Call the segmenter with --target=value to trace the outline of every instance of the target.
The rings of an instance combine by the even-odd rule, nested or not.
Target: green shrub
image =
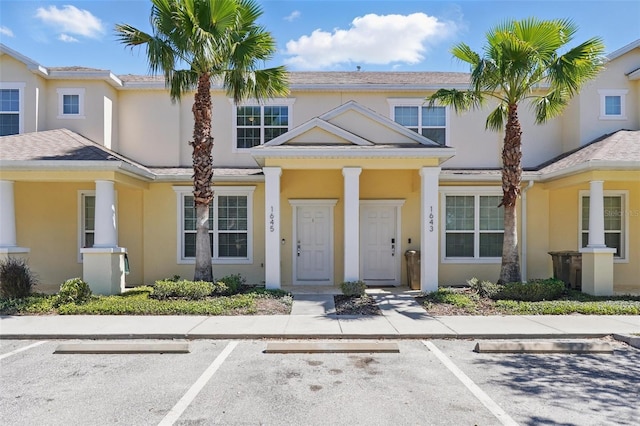
[[[477,293],[479,297],[486,298],[494,298],[501,290],[503,286],[484,280],[480,281],[475,277],[467,281],[467,282],[471,289]]]
[[[565,285],[563,281],[554,279],[547,279],[545,280],[533,280],[527,283],[518,282],[505,284],[494,298],[497,300],[505,300],[528,301],[532,302],[558,299],[565,291]]]
[[[341,282],[340,286],[342,293],[346,296],[361,296],[365,295],[366,285],[363,281],[349,281],[347,282]]]
[[[217,280],[214,286],[213,294],[224,295],[231,295],[239,293],[244,285],[245,285],[246,281],[240,274],[233,274],[221,278]]]
[[[181,280],[177,281],[167,280],[160,280],[155,283],[151,297],[160,300],[172,298],[176,298],[192,300],[197,300],[202,299],[212,294],[214,287],[213,283],[202,281],[197,281]]]
[[[79,278],[74,278],[66,281],[61,285],[57,297],[59,305],[70,303],[85,303],[91,298],[92,292],[88,284]]]
[[[14,299],[28,297],[32,292],[33,288],[37,283],[37,279],[28,266],[25,260],[21,258],[9,257],[7,259],[0,261],[0,297],[8,299]]]

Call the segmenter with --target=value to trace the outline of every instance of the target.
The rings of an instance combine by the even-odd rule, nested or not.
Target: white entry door
[[[333,240],[332,236],[333,230],[333,224],[332,215],[333,205],[321,204],[312,204],[310,205],[294,205],[295,221],[294,238],[295,236],[294,257],[294,283],[299,284],[327,284],[333,281]]]
[[[363,202],[360,207],[360,233],[361,277],[368,285],[400,285],[400,268],[401,262],[399,222],[398,223],[400,203],[370,204]]]

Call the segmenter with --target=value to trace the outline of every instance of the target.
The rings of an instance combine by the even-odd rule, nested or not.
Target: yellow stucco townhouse
[[[441,286],[462,284],[472,276],[495,281],[499,274],[503,227],[500,199],[501,134],[484,130],[486,110],[457,115],[446,107],[427,107],[423,99],[441,87],[466,89],[469,76],[463,73],[423,72],[291,72],[290,97],[235,105],[213,83],[214,191],[210,222],[214,276],[240,273],[250,282],[273,288],[310,285],[334,285],[359,278],[371,285],[407,286],[405,251],[420,250],[420,284],[425,292]],[[101,294],[175,275],[192,277],[195,247],[195,217],[191,193],[191,153],[189,144],[193,123],[190,96],[173,105],[160,77],[113,75],[110,71],[76,67],[46,67],[0,44],[0,256],[24,256],[40,278],[42,291],[55,291],[63,280],[81,275]],[[519,245],[524,279],[543,278],[553,275],[552,251],[580,252],[582,289],[595,294],[640,292],[640,39],[608,55],[607,68],[576,97],[561,117],[541,126],[534,125],[532,115],[523,107],[523,186],[519,212]],[[125,275],[125,254],[130,272]]]

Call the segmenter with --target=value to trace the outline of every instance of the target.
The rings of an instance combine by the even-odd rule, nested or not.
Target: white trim
[[[83,264],[82,249],[86,248],[83,244],[84,239],[85,223],[86,219],[85,214],[84,201],[86,196],[91,196],[95,197],[96,192],[94,188],[94,190],[77,190],[77,213],[78,211],[77,220],[77,262]],[[94,220],[94,228],[93,232],[95,237],[95,217]]]
[[[85,88],[57,88],[58,100],[58,119],[85,119]],[[78,95],[78,114],[72,114],[70,113],[66,114],[64,112],[64,104],[63,100],[65,95]]]
[[[362,212],[362,206],[382,207],[386,207],[390,206],[395,208],[396,220],[396,229],[395,238],[396,242],[395,251],[395,262],[393,274],[395,278],[391,281],[385,281],[381,280],[370,283],[372,285],[388,285],[401,286],[401,269],[403,249],[402,248],[402,207],[405,203],[405,199],[382,199],[380,200],[360,200],[360,208],[358,220],[361,222],[358,225],[360,232],[359,245],[362,246],[362,239],[364,234],[361,229],[362,223],[360,219]],[[363,250],[360,249],[360,257],[359,261],[360,279],[364,281],[364,265]]]
[[[19,130],[18,134],[24,134],[24,117],[25,113],[24,100],[24,94],[26,83],[22,82],[0,82],[0,90],[18,90],[19,97],[19,101],[18,118]],[[6,113],[9,114],[14,114],[16,111],[0,111],[0,114]]]
[[[442,264],[498,264],[502,261],[501,257],[479,257],[479,198],[482,196],[503,196],[501,187],[495,186],[465,186],[455,187],[439,186],[440,198],[440,217],[442,218],[440,229],[440,259]],[[474,237],[474,257],[446,257],[446,197],[449,196],[474,196],[474,227],[473,231]]]
[[[599,89],[598,93],[600,97],[600,113],[599,120],[627,120],[626,111],[626,96],[629,90],[623,89]],[[605,101],[607,96],[616,96],[620,97],[621,107],[620,114],[606,114],[606,108]]]
[[[622,223],[621,237],[623,238],[622,244],[623,256],[619,257],[613,256],[614,263],[629,263],[629,223],[628,216],[629,212],[628,208],[629,192],[628,190],[604,190],[603,196],[606,197],[617,196],[621,197]],[[589,232],[582,229],[582,206],[583,198],[590,195],[590,190],[580,190],[578,196],[578,242],[577,247],[582,251],[582,232]],[[584,247],[585,250],[588,247]]]
[[[343,282],[356,281],[360,280],[360,269],[359,265],[360,253],[360,228],[359,224],[360,216],[360,176],[362,171],[362,167],[346,167],[342,168],[344,194],[343,196],[344,226],[344,256],[344,271]]]
[[[292,283],[295,285],[317,285],[322,284],[326,285],[333,284],[334,278],[334,265],[335,261],[334,238],[334,212],[338,199],[289,199],[288,201],[292,208],[292,249],[291,253],[292,257]],[[313,206],[329,208],[329,259],[329,280],[319,280],[315,281],[311,280],[307,280],[301,281],[297,279],[297,238],[298,232],[297,228],[298,212],[298,207],[311,207]]]
[[[425,293],[430,292],[437,291],[439,284],[439,233],[440,221],[438,205],[439,201],[438,187],[439,183],[440,167],[421,167],[419,171],[420,179],[420,249],[424,256],[420,261],[420,290]],[[410,277],[407,277],[408,285]]]
[[[214,250],[211,261],[215,265],[253,264],[253,246],[254,242],[253,227],[254,218],[253,197],[256,186],[213,186],[214,196],[213,204],[214,214],[214,228],[209,231],[213,233],[214,243]],[[217,225],[217,204],[219,195],[226,196],[247,196],[247,256],[242,258],[238,257],[216,257],[217,246],[219,231]],[[177,218],[177,241],[176,252],[177,264],[195,264],[195,258],[190,258],[184,257],[183,249],[184,247],[184,197],[193,195],[193,186],[171,186],[176,194]]]
[[[261,117],[264,117],[264,106],[286,106],[288,109],[288,125],[287,132],[292,129],[293,117],[293,105],[297,98],[280,98],[261,100],[252,99],[246,100],[237,105],[231,97],[227,99],[231,103],[232,109],[231,125],[232,131],[232,153],[248,153],[253,148],[237,148],[237,108],[247,106],[261,106]],[[259,146],[264,145],[264,123],[262,123],[260,127],[261,133],[261,142]]]
[[[400,124],[395,121],[395,107],[429,107],[428,104],[424,98],[387,98],[387,102],[389,105],[390,110],[389,117],[395,124]],[[442,107],[445,111],[445,141],[444,145],[440,144],[436,141],[432,141],[435,145],[444,147],[451,146],[450,135],[450,109],[448,106],[440,105],[437,102],[433,107]],[[438,128],[442,128],[439,126],[422,126],[422,114],[421,108],[418,109],[418,134],[422,136],[421,129]],[[431,140],[427,138],[423,136],[426,140]],[[404,127],[408,129],[408,127],[402,126]]]
[[[355,145],[362,146],[372,146],[372,143],[350,132],[321,119],[317,117],[279,136],[264,144],[264,146],[279,146],[284,144],[294,138],[303,134],[316,127],[341,138]]]

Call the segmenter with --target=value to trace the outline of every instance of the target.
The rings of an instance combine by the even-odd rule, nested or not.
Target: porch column
[[[346,167],[341,170],[344,177],[344,281],[357,281],[360,279],[359,270],[360,272],[359,233],[360,226],[359,223],[359,176],[362,170],[360,167]]]
[[[95,222],[94,246],[90,248],[81,248],[83,259],[83,280],[88,283],[93,292],[97,294],[107,295],[120,294],[125,290],[125,264],[126,248],[118,247],[117,236],[117,231],[114,181],[97,180],[95,184],[96,190],[94,224]]]
[[[17,247],[14,197],[14,181],[0,180],[0,258],[5,258],[11,255],[18,254],[25,254],[29,252],[29,248]]]
[[[596,295],[613,295],[613,256],[615,249],[606,247],[605,241],[604,212],[604,198],[603,181],[590,181],[590,187],[589,210],[589,238],[587,247],[580,249],[582,256],[582,291],[589,294]]]
[[[281,259],[280,226],[280,179],[282,172],[281,167],[264,167],[263,170],[265,177],[265,285],[267,289],[277,289],[281,288]]]
[[[438,289],[439,276],[438,272],[439,260],[439,226],[438,215],[439,211],[438,192],[440,167],[422,167],[419,172],[421,177],[421,247],[420,272],[421,292],[432,292]]]

